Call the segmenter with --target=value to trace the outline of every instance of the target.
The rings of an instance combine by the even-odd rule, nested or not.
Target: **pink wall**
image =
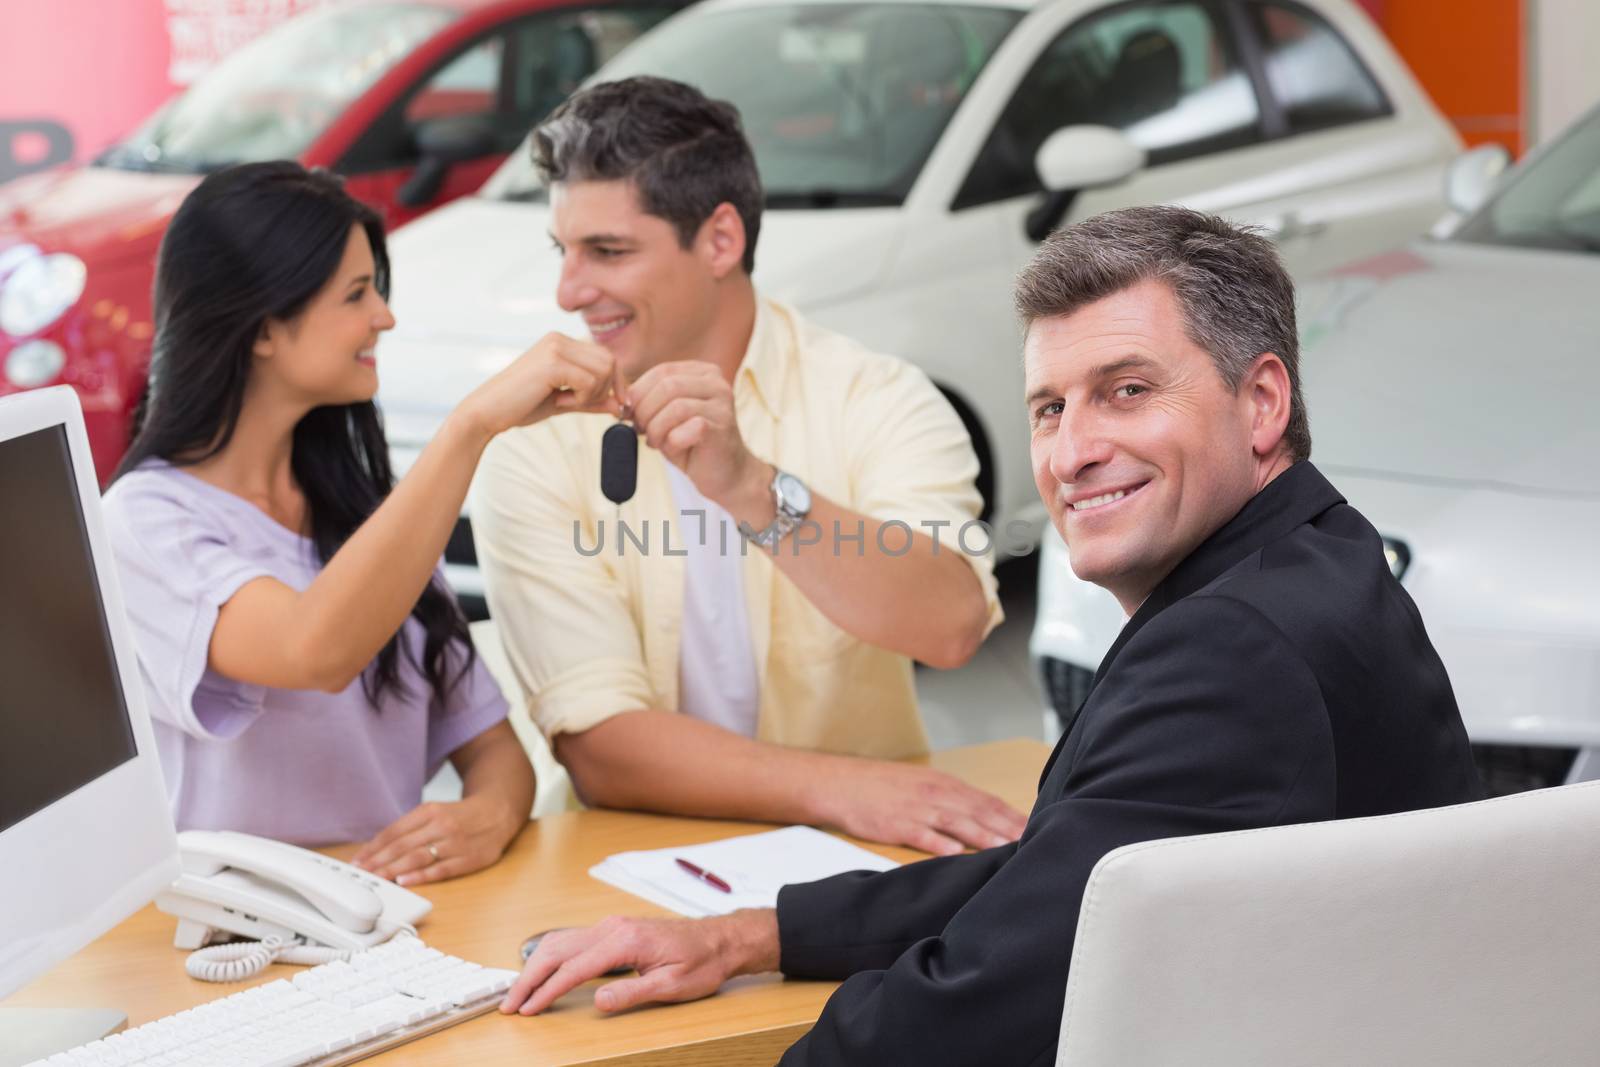
[[[131,132],[173,92],[189,83],[220,57],[290,15],[337,0],[0,0],[0,181],[56,163],[90,158],[114,141]]]
[[[0,180],[12,176],[7,170],[33,169],[41,163],[87,158],[133,128],[173,90],[168,78],[169,46],[163,0],[37,0],[0,6]]]

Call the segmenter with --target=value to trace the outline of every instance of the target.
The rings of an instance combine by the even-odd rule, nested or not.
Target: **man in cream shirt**
[[[528,708],[587,802],[605,806],[831,826],[865,838],[943,854],[1015,840],[1024,818],[999,800],[938,772],[891,761],[926,752],[910,661],[951,668],[967,661],[1001,617],[990,560],[958,548],[957,531],[978,517],[977,462],[959,417],[919,369],[811,325],[790,308],[759,296],[750,279],[763,199],[758,174],[735,109],[676,82],[639,77],[578,93],[534,134],[536,159],[551,188],[551,235],[564,259],[557,300],[586,319],[592,342],[551,335],[540,344],[580,346],[612,367],[616,408],[641,434],[636,495],[617,506],[600,494],[601,439],[614,417],[573,413],[501,437],[484,457],[473,496],[475,535],[491,608]]]

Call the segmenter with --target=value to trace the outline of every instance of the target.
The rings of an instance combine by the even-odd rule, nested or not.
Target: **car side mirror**
[[[1463,216],[1472,214],[1487,201],[1497,181],[1511,162],[1510,153],[1501,144],[1485,144],[1464,153],[1457,158],[1447,170],[1445,182],[1445,202],[1451,210]]]
[[[1058,129],[1043,142],[1035,156],[1035,169],[1044,188],[1049,192],[1076,191],[1115,184],[1126,179],[1143,167],[1146,153],[1120,131],[1107,126],[1075,125]]]
[[[422,158],[413,174],[396,194],[400,203],[414,207],[428,203],[437,195],[451,166],[491,154],[496,148],[495,134],[487,120],[480,116],[467,115],[433,119],[419,124],[414,130],[414,140]]]
[[[1145,166],[1145,152],[1120,131],[1107,126],[1073,125],[1059,129],[1046,138],[1035,155],[1035,170],[1047,194],[1044,201],[1027,216],[1027,233],[1032,240],[1041,241],[1059,225],[1076,194],[1083,190],[1114,185],[1129,178]]]

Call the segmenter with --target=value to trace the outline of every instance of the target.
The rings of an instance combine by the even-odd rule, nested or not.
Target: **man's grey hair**
[[[1189,338],[1211,356],[1227,387],[1237,390],[1250,368],[1262,353],[1275,353],[1286,367],[1291,391],[1291,409],[1283,441],[1294,460],[1310,458],[1311,436],[1300,384],[1293,286],[1272,243],[1251,229],[1236,226],[1212,215],[1173,206],[1150,206],[1107,212],[1056,232],[1046,240],[1015,282],[1015,305],[1026,327],[1038,319],[1068,316],[1084,306],[1150,279],[1170,285],[1178,299]]]

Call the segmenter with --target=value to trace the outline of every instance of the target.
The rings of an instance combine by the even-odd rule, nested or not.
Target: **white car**
[[[943,388],[969,427],[981,465],[980,485],[1002,554],[1030,551],[1045,523],[1028,462],[1018,326],[1010,304],[1011,281],[1046,232],[1057,224],[1133,203],[1180,202],[1267,227],[1298,274],[1400,243],[1439,216],[1442,176],[1460,143],[1371,22],[1350,0],[1044,0],[911,0],[858,4],[795,0],[711,0],[661,24],[600,69],[595,81],[648,73],[687,81],[739,106],[769,196],[758,245],[756,283],[824,325],[918,364]],[[523,148],[482,189],[398,232],[391,243],[398,328],[382,342],[380,399],[398,468],[404,470],[451,404],[551,328],[582,334],[582,321],[555,306],[559,258],[550,246],[546,195]],[[466,519],[447,559],[451,579],[473,612],[483,611]]]
[[[1302,288],[1300,315],[1304,384],[1313,435],[1312,460],[1385,537],[1390,563],[1417,604],[1451,680],[1486,783],[1494,793],[1600,777],[1600,432],[1594,399],[1600,395],[1600,108],[1500,179],[1493,197],[1475,211],[1467,200],[1495,159],[1479,150],[1463,157],[1452,173],[1452,207],[1467,217],[1448,236],[1354,264]],[[1110,595],[1073,577],[1060,539],[1051,532],[1041,553],[1038,615],[1031,646],[1054,705],[1065,717],[1075,713],[1093,671],[1124,622]]]

